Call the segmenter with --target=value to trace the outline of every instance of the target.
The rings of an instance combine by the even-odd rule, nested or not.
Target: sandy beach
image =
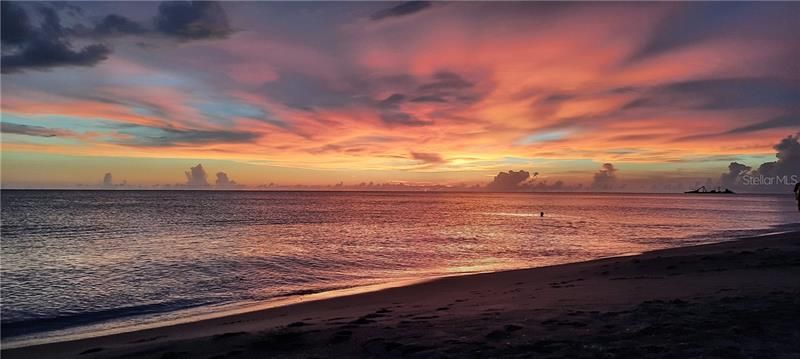
[[[201,321],[102,337],[4,350],[2,358],[209,358],[317,357],[641,357],[743,357],[800,358],[800,326],[800,233],[795,232],[682,248],[540,268],[442,278],[408,286],[296,304]]]

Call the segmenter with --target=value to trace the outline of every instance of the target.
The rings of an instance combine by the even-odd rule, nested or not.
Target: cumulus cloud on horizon
[[[507,172],[501,172],[497,174],[491,182],[485,188],[492,191],[499,191],[503,192],[518,191],[522,190],[526,188],[526,181],[532,178],[530,172],[523,170],[516,171],[510,170]],[[539,173],[534,173],[535,177]]]
[[[731,162],[728,167],[728,171],[720,175],[719,182],[721,186],[741,191],[752,192],[783,192],[792,191],[795,179],[800,180],[800,133],[793,135],[789,135],[773,146],[776,152],[776,161],[764,162],[756,168],[737,162]]]
[[[205,187],[209,186],[207,179],[207,174],[201,163],[196,166],[190,167],[189,171],[184,172],[187,179],[186,185],[192,187]]]
[[[187,180],[185,184],[186,187],[203,188],[207,188],[212,187],[212,185],[208,180],[208,173],[201,163],[189,168],[189,170],[184,172]],[[220,171],[215,174],[215,180],[213,184],[214,187],[219,188],[226,188],[243,187],[232,179],[229,176],[226,172]]]
[[[237,186],[237,183],[229,178],[227,174],[224,172],[219,172],[217,173],[216,174],[216,178],[215,185],[218,187],[232,187]]]
[[[604,163],[599,170],[595,173],[593,177],[592,188],[599,190],[608,190],[612,189],[617,180],[616,173],[618,169],[614,167],[614,165],[610,163]]]
[[[111,173],[106,173],[103,178],[103,186],[107,187],[112,186],[113,186],[113,178]]]

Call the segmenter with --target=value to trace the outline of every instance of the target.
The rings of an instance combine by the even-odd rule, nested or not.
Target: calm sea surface
[[[548,265],[668,247],[717,241],[731,237],[797,228],[800,217],[792,196],[704,195],[414,193],[335,192],[99,191],[2,191],[2,248],[0,266],[2,298],[2,338],[5,345],[122,328],[212,312],[228,306],[249,304],[314,292],[415,278]]]

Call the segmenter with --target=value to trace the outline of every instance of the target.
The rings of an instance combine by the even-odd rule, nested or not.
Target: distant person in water
[[[540,212],[540,217],[543,217],[544,216],[544,212]]]
[[[798,203],[798,211],[800,211],[800,182],[799,182],[795,184],[794,192],[795,196]]]

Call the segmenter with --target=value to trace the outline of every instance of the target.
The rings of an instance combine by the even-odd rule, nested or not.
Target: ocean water
[[[539,194],[349,192],[153,191],[51,191],[3,190],[2,195],[2,231],[0,263],[3,344],[14,346],[142,326],[165,320],[179,320],[223,310],[329,290],[428,277],[549,265],[670,247],[718,241],[737,236],[796,229],[800,218],[793,197],[758,195]]]

